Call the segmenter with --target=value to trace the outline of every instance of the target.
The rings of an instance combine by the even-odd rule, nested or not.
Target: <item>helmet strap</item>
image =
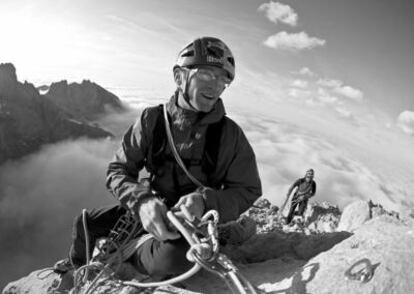
[[[188,86],[189,74],[186,74],[185,78],[180,85],[178,85],[179,96],[181,94],[183,97],[184,102],[193,110],[197,112],[199,111],[192,105],[192,104],[188,95]]]

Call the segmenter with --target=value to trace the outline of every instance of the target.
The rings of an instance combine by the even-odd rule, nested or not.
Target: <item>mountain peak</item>
[[[0,82],[2,81],[6,81],[10,82],[10,80],[14,82],[18,82],[17,81],[16,69],[12,63],[1,63],[0,66]]]

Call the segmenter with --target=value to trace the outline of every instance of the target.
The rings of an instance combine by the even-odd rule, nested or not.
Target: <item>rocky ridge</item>
[[[113,136],[110,132],[88,122],[93,115],[102,114],[108,102],[114,108],[120,110],[121,106],[118,98],[97,85],[90,82],[85,82],[74,90],[65,91],[57,85],[53,86],[52,96],[45,97],[39,94],[38,90],[31,84],[26,82],[22,83],[17,80],[16,69],[11,63],[0,64],[0,164],[9,159],[19,158],[36,150],[41,146],[48,143],[52,143],[62,140],[84,136],[98,138]],[[63,92],[76,93],[78,97],[82,97],[82,101],[76,100],[77,105],[72,106],[82,110],[82,114],[87,112],[91,115],[81,117],[82,122],[74,111],[69,111],[71,101],[67,95],[59,95],[59,89]],[[92,102],[88,104],[88,97],[92,97]],[[81,103],[86,105],[84,111]],[[65,103],[66,109],[60,106]],[[74,86],[68,86],[70,90]],[[62,102],[67,98],[68,102]]]
[[[88,80],[83,80],[82,83],[68,83],[65,79],[63,81],[52,83],[44,96],[46,98],[75,119],[82,121],[90,121],[94,120],[101,115],[111,111],[122,112],[125,108],[119,98],[95,83]]]
[[[225,235],[222,251],[232,258],[240,270],[257,288],[260,293],[409,293],[414,286],[414,276],[411,263],[414,257],[414,227],[412,219],[402,219],[395,213],[388,212],[381,207],[370,202],[359,201],[349,204],[342,214],[337,207],[327,204],[312,204],[304,220],[294,218],[294,224],[290,226],[284,225],[284,218],[277,214],[278,208],[271,205],[266,199],[261,199],[255,206],[247,212],[236,222],[226,225],[220,232]],[[32,293],[53,293],[58,290],[65,294],[73,283],[70,275],[59,276],[43,270],[34,272],[28,276],[10,284],[3,290],[3,294]],[[196,275],[179,285],[146,290],[146,293],[230,293],[224,284],[218,277],[202,270]],[[106,281],[96,289],[96,293],[144,293],[142,289],[122,286],[114,279]],[[129,266],[129,272],[124,270],[119,278],[130,278],[135,275]],[[350,231],[337,229],[351,227]],[[357,225],[355,219],[364,220]],[[350,270],[351,275],[345,275]],[[366,273],[365,280],[362,274]]]

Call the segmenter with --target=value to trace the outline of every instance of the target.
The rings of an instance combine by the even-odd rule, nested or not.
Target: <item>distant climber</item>
[[[315,195],[316,191],[316,184],[314,180],[313,181],[314,175],[314,169],[310,169],[306,171],[305,177],[297,179],[288,190],[287,197],[285,204],[288,200],[293,190],[296,188],[294,195],[291,201],[291,204],[287,218],[286,223],[289,224],[292,220],[295,215],[303,216],[308,204],[308,200]],[[299,210],[295,213],[296,208]]]

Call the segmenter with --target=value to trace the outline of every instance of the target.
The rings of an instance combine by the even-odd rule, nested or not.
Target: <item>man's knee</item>
[[[189,269],[193,264],[186,259],[186,253],[189,247],[189,246],[183,237],[182,239],[162,242],[152,239],[144,243],[134,256],[132,261],[140,272],[153,276],[164,277],[170,275],[180,274]]]

